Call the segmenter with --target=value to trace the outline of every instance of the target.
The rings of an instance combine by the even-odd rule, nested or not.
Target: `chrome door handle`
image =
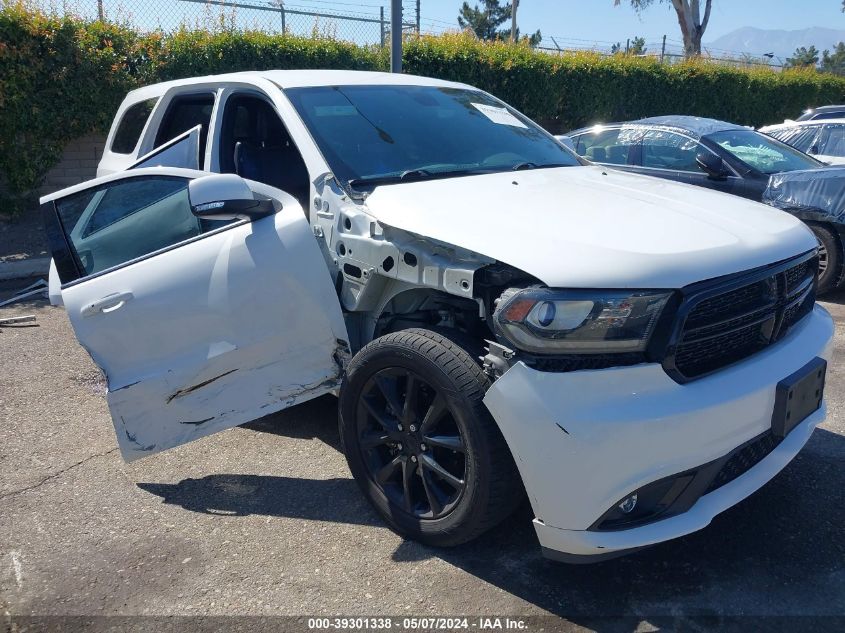
[[[116,310],[122,307],[125,303],[133,298],[133,294],[127,291],[108,295],[85,306],[81,309],[81,316],[86,317],[93,316],[99,313],[108,313]]]

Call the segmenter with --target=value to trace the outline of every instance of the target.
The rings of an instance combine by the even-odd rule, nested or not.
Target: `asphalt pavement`
[[[383,525],[358,492],[339,450],[335,399],[325,397],[156,456],[125,465],[117,450],[100,374],[75,339],[64,311],[40,301],[0,309],[0,317],[34,313],[37,327],[0,328],[0,612],[9,615],[393,615],[559,615],[570,629],[617,630],[684,630],[687,617],[708,618],[716,627],[727,616],[756,616],[797,616],[796,620],[769,618],[766,622],[788,622],[793,630],[804,628],[808,616],[845,616],[845,367],[841,361],[845,335],[845,292],[826,304],[837,320],[836,349],[827,380],[829,416],[802,452],[779,476],[750,498],[716,518],[706,530],[615,560],[588,566],[567,566],[541,558],[528,507],[474,543],[454,549],[434,549],[401,539]],[[0,299],[8,297],[15,284],[0,285]]]

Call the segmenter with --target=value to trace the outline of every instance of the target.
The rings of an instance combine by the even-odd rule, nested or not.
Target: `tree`
[[[622,46],[621,42],[612,45],[611,50],[612,54],[644,55],[647,51],[645,44],[645,38],[636,36],[628,42],[627,48]]]
[[[647,51],[645,44],[645,39],[642,37],[634,37],[631,41],[630,47],[628,52],[632,55],[644,55]]]
[[[790,67],[808,67],[815,66],[819,61],[819,53],[815,46],[811,45],[809,48],[803,47],[797,48],[793,54],[793,56],[786,59],[786,65]]]
[[[516,35],[516,40],[520,42],[527,42],[530,47],[534,48],[542,41],[542,35],[540,30],[538,30],[534,33],[530,35],[522,35],[520,30],[517,26]],[[498,39],[506,40],[510,40],[511,29],[504,29],[498,33]]]
[[[827,49],[823,51],[821,62],[821,70],[825,72],[829,72],[840,75],[845,75],[845,42],[839,42],[834,48],[831,54]]]
[[[460,27],[464,29],[468,28],[472,30],[479,39],[486,40],[501,39],[501,34],[498,29],[504,23],[511,18],[511,3],[501,7],[499,0],[482,0],[482,9],[477,5],[471,8],[468,2],[464,2],[460,10],[457,20]]]
[[[460,27],[464,29],[470,28],[480,40],[509,40],[511,36],[511,28],[499,29],[501,25],[511,20],[512,4],[501,5],[499,0],[483,0],[480,8],[478,4],[472,7],[465,1],[460,10],[457,20]],[[528,36],[520,36],[520,31],[517,27],[516,37],[517,41],[527,41],[529,45],[533,47],[539,44],[542,38],[540,30]]]
[[[701,40],[708,24],[711,12],[712,0],[704,0],[704,14],[702,19],[700,8],[701,0],[628,0],[633,8],[639,12],[645,9],[655,2],[671,2],[676,12],[683,38],[686,57],[701,55]],[[625,0],[614,0],[615,7],[621,4]]]

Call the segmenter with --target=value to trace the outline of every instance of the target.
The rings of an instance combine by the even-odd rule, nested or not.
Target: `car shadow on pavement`
[[[137,483],[138,487],[162,498],[164,504],[177,505],[194,512],[232,516],[261,515],[366,525],[381,525],[379,519],[361,494],[352,478],[313,479],[294,477],[235,474],[215,474],[196,479],[185,479],[176,484],[154,483]],[[306,402],[290,410],[266,416],[240,427],[249,430],[292,438],[316,439],[340,452],[340,442],[336,421],[337,401],[334,397],[328,396]]]
[[[232,516],[260,515],[365,525],[379,525],[378,519],[361,496],[356,483],[350,478],[336,478],[321,480],[278,476],[231,474],[216,474],[197,479],[185,479],[176,484],[138,483],[139,488],[162,498],[164,504],[177,505],[194,512]]]
[[[842,531],[845,520],[841,494],[845,486],[845,437],[819,428],[803,451],[775,480],[735,507],[716,517],[705,530],[616,559],[591,565],[564,565],[542,558],[531,522],[533,516],[527,501],[515,515],[474,542],[450,549],[432,548],[405,540],[391,556],[396,563],[411,562],[437,557],[540,608],[597,631],[633,631],[643,619],[658,618],[682,614],[714,619],[713,625],[727,624],[718,618],[739,614],[770,615],[842,615],[841,588],[845,572]],[[258,514],[365,525],[383,525],[362,497],[353,479],[318,480],[256,475],[214,475],[173,484],[141,483],[141,488],[194,512],[243,515]],[[339,450],[335,400],[327,397],[299,407],[295,424],[290,411],[251,423],[244,428],[289,437],[316,438]],[[630,616],[632,621],[603,618]]]
[[[244,429],[296,439],[317,439],[341,453],[340,439],[337,421],[338,417],[338,400],[333,396],[323,396],[298,405],[293,408],[258,419],[241,426]]]

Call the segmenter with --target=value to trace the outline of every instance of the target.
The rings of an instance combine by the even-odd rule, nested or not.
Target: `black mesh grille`
[[[760,307],[766,300],[769,289],[765,283],[756,283],[733,290],[701,302],[688,317],[687,323],[688,327],[695,327],[725,318],[726,314],[747,312]]]
[[[768,340],[758,324],[746,327],[731,331],[719,336],[682,345],[676,355],[676,365],[688,376],[696,376],[710,372],[742,359],[768,346]]]
[[[812,310],[815,299],[815,293],[811,292],[804,296],[800,296],[799,300],[791,304],[785,309],[781,328],[779,332],[779,337],[784,336],[789,330],[793,326],[797,323]]]
[[[768,432],[737,450],[719,471],[712,481],[704,494],[714,491],[741,476],[755,466],[773,451],[780,441],[773,433]]]
[[[747,284],[714,294],[712,289],[707,290],[708,297],[702,300],[695,293],[686,301],[693,306],[687,315],[671,360],[673,372],[685,380],[699,377],[744,359],[783,337],[789,329],[810,312],[815,301],[814,280],[818,260],[812,257],[784,270],[782,266],[772,268],[771,274],[762,273]],[[726,284],[735,285],[730,279]]]
[[[802,263],[786,271],[786,279],[787,287],[790,292],[794,291],[808,275],[811,266],[811,262],[802,262]]]

